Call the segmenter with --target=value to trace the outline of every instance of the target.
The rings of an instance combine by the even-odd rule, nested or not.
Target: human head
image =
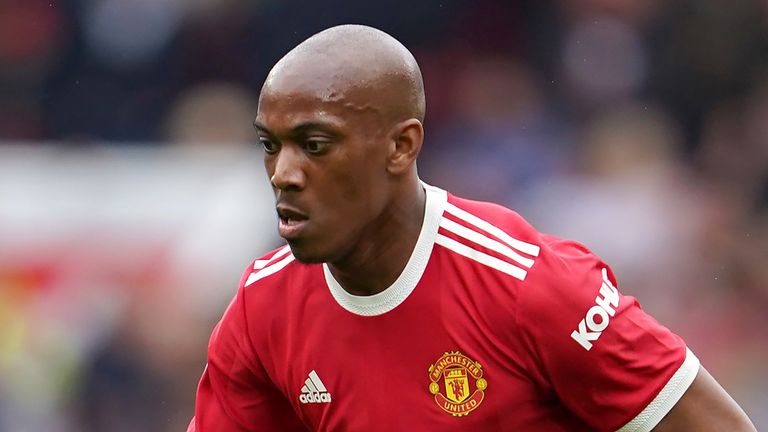
[[[382,227],[413,198],[417,185],[416,158],[422,145],[425,102],[421,73],[412,54],[393,37],[377,29],[359,25],[343,25],[324,30],[301,43],[282,58],[271,70],[262,88],[255,125],[265,149],[265,166],[276,196],[280,235],[287,239],[296,258],[305,262],[339,262],[365,248],[374,247]]]

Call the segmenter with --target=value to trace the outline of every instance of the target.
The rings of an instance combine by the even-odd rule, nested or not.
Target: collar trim
[[[426,195],[425,215],[416,245],[404,269],[394,283],[381,292],[368,296],[361,296],[353,295],[344,290],[332,274],[327,264],[323,262],[323,269],[326,282],[331,294],[338,304],[346,310],[354,314],[364,316],[375,316],[384,314],[396,308],[412,293],[424,272],[432,252],[439,225],[447,200],[447,192],[422,182]]]

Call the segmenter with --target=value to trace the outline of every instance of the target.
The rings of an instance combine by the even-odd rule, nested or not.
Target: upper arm
[[[691,431],[704,432],[727,431],[742,432],[756,431],[750,420],[739,406],[703,367],[701,367],[694,381],[682,397],[652,431],[657,432],[668,432]]]
[[[243,432],[263,430],[300,431],[306,430],[293,411],[283,396],[276,391],[267,387],[253,386],[242,386],[236,383],[232,385],[228,377],[212,369],[209,364],[199,384],[195,409],[195,416],[187,432]]]
[[[251,345],[246,326],[245,313],[241,289],[214,330],[209,343],[208,362],[198,387],[195,408],[195,417],[189,430],[197,432],[234,432],[262,430],[283,430],[287,431],[306,430],[290,404],[268,377]]]
[[[568,409],[596,430],[629,432],[666,431],[684,431],[755,430],[739,407],[702,367],[681,338],[646,314],[634,298],[622,295],[608,266],[580,245],[561,244],[553,249],[543,249],[541,259],[546,265],[538,290],[527,295],[520,311],[528,347],[543,386],[548,386]]]
[[[687,348],[683,340],[646,314],[634,298],[622,295],[608,266],[585,249],[569,245],[558,245],[556,249],[542,249],[538,272],[529,276],[537,279],[533,289],[523,295],[518,314],[527,350],[530,354],[534,378],[541,388],[558,399],[567,409],[596,431],[648,431],[669,411],[695,378],[699,367],[698,360]]]

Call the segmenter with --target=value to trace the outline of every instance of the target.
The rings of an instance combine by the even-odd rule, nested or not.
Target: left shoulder
[[[602,260],[585,246],[575,241],[563,239],[547,234],[541,233],[519,214],[513,210],[498,204],[465,199],[449,194],[440,226],[442,232],[456,236],[460,241],[469,238],[475,245],[484,246],[477,249],[522,267],[525,272],[524,277],[518,278],[525,281],[525,289],[535,291],[545,295],[551,290],[569,290],[576,286],[590,285],[583,278],[591,280],[597,275],[600,282],[604,269],[615,282],[612,271]]]
[[[604,280],[613,286],[617,286],[615,275],[607,263],[583,244],[573,240],[559,238],[551,235],[541,234],[541,250],[538,262],[538,267],[531,275],[531,283],[536,284],[539,294],[546,296],[557,295],[571,297],[577,297],[585,294],[588,298],[593,294],[594,288],[599,288]]]
[[[449,194],[445,209],[445,216],[477,227],[489,234],[505,237],[511,237],[515,246],[519,246],[522,252],[532,255],[538,255],[539,245],[542,241],[540,233],[519,214],[513,210],[495,203],[465,199]]]
[[[540,252],[540,239],[536,230],[514,211],[496,204],[459,198],[449,194],[442,210],[435,243],[453,252],[460,261],[468,264],[474,275],[486,275],[495,279],[503,286],[516,286],[525,280],[529,270],[533,267]],[[505,280],[508,276],[514,280]]]
[[[524,305],[525,314],[541,317],[551,316],[560,319],[567,317],[578,322],[595,302],[597,296],[606,296],[613,301],[619,295],[616,279],[610,267],[599,257],[581,243],[541,233],[515,211],[497,204],[460,198],[449,194],[441,224],[441,231],[451,239],[471,245],[472,251],[466,254],[493,268],[509,274],[516,278],[517,297]],[[627,299],[628,304],[635,299]]]

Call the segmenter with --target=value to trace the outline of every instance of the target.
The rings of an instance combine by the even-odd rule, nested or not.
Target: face
[[[302,262],[335,262],[343,259],[360,247],[361,239],[368,237],[385,208],[388,196],[386,163],[387,135],[375,110],[365,105],[356,104],[349,95],[333,97],[307,89],[285,89],[264,87],[260,100],[257,117],[254,122],[260,142],[264,149],[264,163],[275,195],[279,235],[287,240],[295,257]]]

